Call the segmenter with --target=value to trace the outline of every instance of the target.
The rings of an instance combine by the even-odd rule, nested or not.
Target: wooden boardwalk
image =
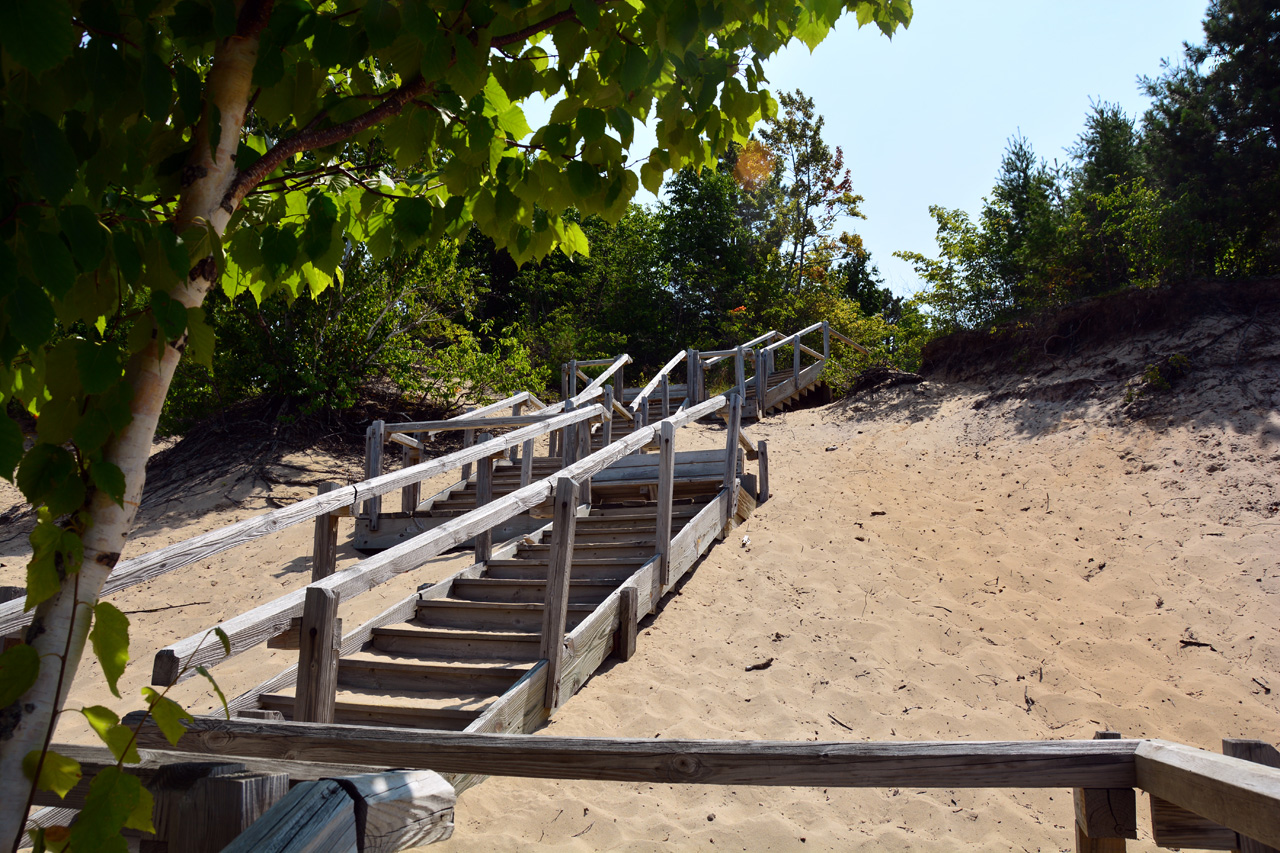
[[[1264,741],[1224,741],[1224,756],[1156,740],[1123,740],[1108,732],[1095,741],[903,743],[808,743],[550,738],[533,734],[612,654],[626,661],[635,651],[637,628],[701,557],[768,496],[768,447],[743,435],[742,423],[825,393],[822,376],[834,332],[821,322],[788,337],[770,332],[731,350],[679,353],[641,389],[624,386],[627,356],[565,365],[562,403],[545,404],[527,392],[443,422],[373,424],[368,433],[366,479],[120,564],[107,583],[108,592],[148,580],[293,524],[315,522],[312,583],[226,620],[214,628],[173,643],[155,655],[152,683],[167,686],[262,643],[298,651],[298,663],[227,703],[232,718],[197,716],[175,752],[152,721],[131,714],[145,761],[134,770],[156,794],[160,849],[225,850],[401,850],[450,837],[455,796],[493,773],[549,778],[811,786],[1074,788],[1077,851],[1114,851],[1137,836],[1135,787],[1152,793],[1152,832],[1160,846],[1267,851],[1280,840],[1280,755]],[[458,546],[474,550],[473,565],[396,603],[365,624],[344,631],[336,605]],[[710,417],[726,424],[722,446],[676,452],[680,428]],[[355,543],[371,555],[339,572],[334,564],[339,516],[356,515]],[[85,798],[84,783],[61,802],[40,794],[34,824],[63,823]],[[424,461],[422,435],[461,431],[463,449]],[[77,756],[87,770],[115,763],[105,749],[58,747]],[[22,626],[24,615],[0,606],[0,635]],[[421,482],[446,474],[453,483],[432,496],[421,494]],[[403,468],[387,473],[388,448],[399,445]],[[399,491],[400,511],[383,512],[382,499]],[[229,763],[200,762],[200,755],[233,756]],[[821,350],[801,339],[822,333]],[[773,363],[784,349],[791,364]]]

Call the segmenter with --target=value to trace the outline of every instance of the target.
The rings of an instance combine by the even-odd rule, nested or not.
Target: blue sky
[[[922,286],[909,265],[891,256],[905,248],[935,255],[935,224],[927,212],[931,203],[976,212],[994,182],[1007,139],[1020,130],[1043,158],[1060,160],[1080,132],[1091,98],[1117,103],[1131,115],[1142,113],[1148,101],[1138,90],[1137,77],[1159,75],[1161,59],[1180,60],[1183,41],[1200,42],[1207,0],[1018,0],[914,0],[914,23],[889,41],[870,26],[859,30],[848,15],[811,56],[803,45],[793,45],[766,65],[772,91],[803,89],[826,119],[825,141],[842,148],[867,219],[851,223],[865,241],[889,286],[897,293],[912,293]]]

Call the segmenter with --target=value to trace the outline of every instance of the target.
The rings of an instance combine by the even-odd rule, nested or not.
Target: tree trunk
[[[0,840],[20,840],[32,783],[22,772],[24,756],[44,748],[52,736],[57,711],[63,706],[84,651],[92,614],[103,584],[118,560],[137,512],[145,480],[145,468],[163,403],[186,341],[186,335],[171,344],[158,337],[128,361],[125,377],[133,388],[132,422],[109,442],[103,455],[124,472],[126,487],[122,508],[101,492],[93,492],[85,503],[92,522],[83,536],[84,562],[79,572],[66,577],[59,592],[38,606],[25,640],[37,650],[42,663],[37,683],[0,719],[0,807]],[[179,230],[194,225],[211,228],[221,236],[235,208],[222,202],[236,174],[234,161],[249,100],[260,31],[270,11],[270,1],[241,0],[237,3],[240,25],[237,34],[219,43],[206,83],[206,122],[210,103],[220,110],[221,132],[217,151],[210,149],[203,121],[194,136],[202,140],[186,170],[192,180],[184,189],[175,227]],[[220,272],[210,257],[197,262],[187,278],[169,293],[188,308],[199,306]]]

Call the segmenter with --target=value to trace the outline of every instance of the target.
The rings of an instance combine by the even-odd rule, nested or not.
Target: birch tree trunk
[[[125,372],[132,389],[132,421],[106,446],[105,457],[124,473],[126,488],[122,507],[95,489],[85,503],[92,522],[83,535],[84,559],[80,572],[65,576],[60,591],[37,607],[25,640],[40,654],[41,665],[38,680],[0,722],[0,837],[19,844],[27,810],[18,805],[29,801],[33,783],[23,772],[23,757],[47,747],[83,655],[95,604],[105,581],[118,560],[137,513],[145,479],[145,468],[166,394],[185,345],[187,337],[168,343],[158,331],[148,346],[131,357]],[[185,172],[186,179],[175,227],[179,232],[192,225],[211,228],[220,238],[236,206],[223,200],[236,175],[235,158],[248,105],[261,30],[270,14],[271,1],[238,0],[238,32],[218,44],[207,80],[204,118],[195,131],[196,148]],[[171,290],[169,295],[189,308],[200,306],[219,273],[213,258],[208,256],[195,263],[188,277]],[[221,129],[217,150],[211,149],[207,127],[212,105],[220,112]]]

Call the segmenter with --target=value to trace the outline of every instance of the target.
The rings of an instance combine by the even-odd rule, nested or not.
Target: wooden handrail
[[[481,418],[490,413],[510,408],[517,404],[536,400],[530,392],[525,391],[488,405],[465,412],[447,420],[452,421],[476,419]],[[388,432],[407,432],[422,431],[415,428],[418,422],[386,424],[384,428]],[[541,409],[541,403],[537,400]]]
[[[638,411],[640,406],[658,386],[662,377],[670,372],[677,365],[685,360],[687,353],[682,351],[669,360],[646,385],[634,399],[630,407],[632,411]]]
[[[601,373],[596,379],[591,381],[583,391],[573,397],[574,402],[576,406],[589,399],[593,398],[596,394],[587,395],[591,392],[600,393],[600,390],[607,380],[618,370],[628,364],[632,363],[631,357],[625,353],[613,359],[610,367]],[[584,362],[578,362],[579,366]]]
[[[117,564],[104,585],[103,596],[137,585],[239,545],[361,502],[476,461],[571,423],[603,415],[603,406],[595,405],[542,421],[499,437],[488,443],[475,445],[419,464],[309,498],[288,506],[225,526]],[[10,633],[30,623],[33,614],[23,612],[23,599],[0,604],[0,635]]]
[[[829,327],[829,331],[831,335],[865,355],[871,354],[866,348],[844,335],[834,329]]]
[[[308,756],[308,760],[326,762],[350,761],[485,775],[609,781],[776,786],[952,788],[976,787],[1041,788],[1122,788],[1136,785],[1134,757],[1141,740],[1067,741],[810,742],[557,737],[461,733],[386,727],[250,721],[197,717],[180,743],[182,749],[210,753],[271,757]],[[149,720],[139,733],[138,746],[152,748],[164,745],[163,734]],[[141,720],[141,711],[126,716],[126,725]]]
[[[550,494],[552,478],[570,477],[580,482],[648,444],[658,428],[658,423],[640,429],[544,479],[535,482],[332,575],[310,585],[335,590],[344,602],[400,574],[420,567],[422,563],[492,527],[543,502]],[[224,622],[220,626],[227,636],[230,650],[225,656],[221,644],[211,638],[211,628],[160,649],[153,663],[152,684],[169,685],[192,676],[196,665],[212,665],[253,647],[288,629],[293,617],[301,614],[307,586],[293,591]],[[722,395],[666,418],[678,428],[721,409],[728,400]],[[501,453],[500,443],[524,440],[517,431],[462,451],[488,450]],[[375,479],[367,483],[395,482],[394,489],[405,484],[407,468]],[[597,405],[560,416],[567,419],[582,415],[599,416],[604,407]],[[561,419],[554,419],[525,429],[544,429]]]

